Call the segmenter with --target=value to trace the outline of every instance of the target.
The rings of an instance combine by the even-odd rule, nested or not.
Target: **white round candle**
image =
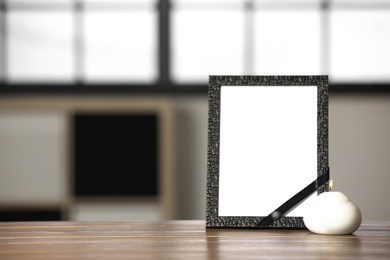
[[[340,192],[336,191],[331,191],[329,192],[323,192],[318,196],[316,201],[308,205],[304,214],[304,222],[307,228],[314,233],[323,234],[351,234],[359,228],[362,218],[361,213],[359,208],[349,201],[347,196]]]

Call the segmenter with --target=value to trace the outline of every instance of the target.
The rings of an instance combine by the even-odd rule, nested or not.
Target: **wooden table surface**
[[[352,235],[318,235],[305,230],[277,230],[273,229],[255,230],[219,229],[205,230],[205,221],[169,221],[167,222],[18,222],[0,223],[0,259],[70,259],[74,260],[85,259],[229,259],[390,259],[390,222],[364,222],[360,228]]]

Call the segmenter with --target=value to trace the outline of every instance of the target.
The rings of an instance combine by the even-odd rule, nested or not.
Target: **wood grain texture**
[[[307,259],[390,259],[390,222],[366,222],[352,235],[317,235],[305,230],[296,230],[266,229],[262,230],[242,229],[211,229],[205,230],[205,221],[171,221],[167,222],[46,222],[0,223],[0,260],[17,259],[160,259]]]

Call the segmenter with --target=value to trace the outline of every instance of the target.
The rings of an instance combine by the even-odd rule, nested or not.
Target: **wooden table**
[[[0,259],[70,259],[74,260],[83,259],[217,259],[384,259],[390,259],[390,222],[366,222],[352,235],[318,235],[305,230],[247,230],[221,229],[205,230],[205,221],[170,221],[168,222],[43,222],[0,223]]]

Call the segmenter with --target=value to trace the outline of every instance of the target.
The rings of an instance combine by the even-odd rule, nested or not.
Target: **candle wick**
[[[329,191],[331,191],[333,187],[333,180],[330,180],[329,183]]]

